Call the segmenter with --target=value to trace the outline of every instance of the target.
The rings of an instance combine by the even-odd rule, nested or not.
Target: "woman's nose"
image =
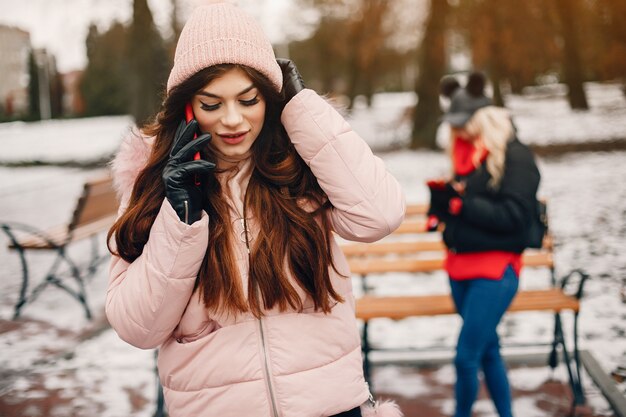
[[[235,105],[226,106],[226,111],[222,118],[222,123],[226,126],[237,126],[242,122],[243,118],[241,112],[237,109]]]

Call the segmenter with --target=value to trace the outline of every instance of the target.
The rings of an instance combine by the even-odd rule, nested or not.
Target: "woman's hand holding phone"
[[[192,119],[189,123],[181,122],[176,131],[173,145],[169,159],[163,171],[162,176],[165,186],[166,197],[178,215],[179,219],[187,224],[191,224],[200,219],[205,197],[205,182],[196,180],[205,177],[216,168],[214,163],[200,159],[194,160],[194,155],[199,155],[199,151],[211,141],[211,134],[203,134],[198,137],[198,122]]]

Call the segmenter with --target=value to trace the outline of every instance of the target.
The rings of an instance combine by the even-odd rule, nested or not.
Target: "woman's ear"
[[[454,93],[460,88],[460,84],[458,80],[453,76],[447,75],[442,78],[440,82],[440,94],[445,97],[451,98]]]
[[[469,74],[467,83],[465,87],[469,94],[475,97],[479,97],[484,95],[484,90],[486,83],[486,79],[484,75],[480,72],[473,72]]]

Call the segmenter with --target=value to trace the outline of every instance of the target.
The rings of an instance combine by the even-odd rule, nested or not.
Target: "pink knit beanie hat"
[[[283,79],[281,70],[277,62],[271,45],[258,22],[251,16],[236,6],[226,2],[213,1],[208,4],[196,8],[182,30],[176,49],[174,63],[167,84],[168,92],[197,72],[207,67],[219,64],[241,64],[257,70],[268,78],[279,93],[281,91]]]

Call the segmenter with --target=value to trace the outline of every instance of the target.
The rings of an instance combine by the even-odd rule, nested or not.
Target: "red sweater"
[[[444,266],[451,279],[456,280],[463,280],[480,278],[484,278],[497,280],[501,279],[507,266],[511,265],[514,269],[518,278],[521,271],[521,255],[513,252],[497,251],[474,252],[461,254],[448,251]],[[478,151],[471,142],[456,138],[455,137],[453,147],[453,159],[455,174],[462,176],[468,175],[476,169],[473,160],[474,153]],[[484,150],[479,159],[482,162],[488,156]]]

